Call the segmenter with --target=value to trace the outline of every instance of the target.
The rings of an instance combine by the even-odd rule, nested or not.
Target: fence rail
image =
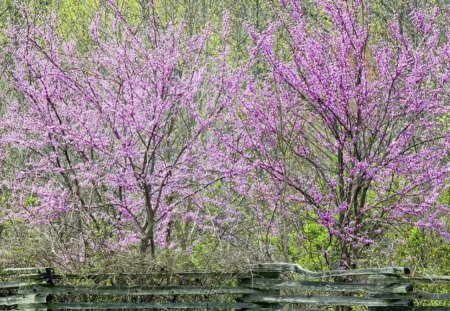
[[[161,309],[199,309],[270,310],[290,309],[303,310],[325,310],[339,306],[365,308],[372,311],[404,310],[413,311],[433,311],[450,310],[450,277],[442,276],[409,277],[410,270],[402,267],[391,267],[319,272],[308,271],[297,265],[284,263],[252,265],[248,270],[231,273],[172,273],[168,272],[144,274],[76,274],[64,275],[56,273],[52,268],[31,268],[7,269],[0,271],[0,310],[116,310]]]

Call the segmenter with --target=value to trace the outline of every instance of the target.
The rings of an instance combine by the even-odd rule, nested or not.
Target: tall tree
[[[249,29],[255,44],[254,61],[258,61],[259,52],[270,71],[249,78],[240,105],[231,115],[237,127],[234,143],[230,143],[232,154],[241,156],[253,170],[252,180],[247,177],[240,180],[243,190],[258,187],[258,196],[264,196],[271,206],[270,213],[284,213],[291,219],[296,218],[303,238],[307,238],[305,231],[308,224],[317,223],[325,230],[327,238],[322,245],[322,252],[330,267],[354,268],[363,251],[371,244],[390,226],[406,224],[438,231],[449,241],[447,217],[450,211],[447,205],[439,202],[439,194],[448,187],[449,167],[447,159],[450,138],[446,121],[449,110],[448,100],[450,45],[448,35],[437,25],[446,13],[435,9],[427,12],[415,11],[412,20],[417,38],[413,39],[402,31],[397,21],[390,22],[387,37],[381,38],[372,32],[372,13],[370,3],[364,0],[348,1],[316,1],[316,14],[312,16],[304,13],[298,1],[284,0],[281,4],[278,20],[262,33]]]
[[[9,212],[9,217],[19,217],[32,223],[47,224],[62,232],[67,228],[77,227],[77,240],[85,246],[95,242],[93,237],[100,234],[102,243],[114,249],[139,242],[141,252],[155,255],[157,245],[166,243],[167,225],[173,217],[184,217],[184,211],[180,208],[186,200],[202,199],[197,194],[222,177],[221,169],[205,160],[208,154],[204,149],[208,144],[208,131],[220,116],[231,100],[232,85],[228,77],[227,52],[221,53],[213,59],[206,59],[204,50],[210,35],[210,28],[196,36],[187,36],[181,23],[162,28],[150,18],[144,28],[133,27],[112,0],[107,7],[115,14],[106,15],[100,10],[90,27],[92,46],[81,54],[75,41],[68,41],[57,32],[57,19],[54,15],[49,23],[41,27],[27,19],[27,11],[23,12],[27,27],[13,27],[8,33],[11,43],[7,52],[15,62],[7,77],[20,96],[10,102],[1,118],[1,145],[6,151],[26,153],[26,164],[15,168],[15,178],[7,184],[17,207]],[[187,217],[195,218],[192,210]]]

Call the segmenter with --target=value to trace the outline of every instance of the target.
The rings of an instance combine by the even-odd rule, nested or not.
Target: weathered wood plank
[[[34,295],[30,295],[26,296],[22,295],[13,295],[15,296],[0,297],[0,305],[3,306],[11,306],[16,305],[20,303],[29,303],[34,302]],[[30,298],[33,297],[32,299]]]
[[[369,275],[368,278],[369,283],[376,284],[389,284],[408,283],[412,283],[407,281],[404,277],[397,275]]]
[[[252,309],[259,308],[258,305],[250,303],[230,303],[208,302],[194,302],[190,303],[50,303],[46,305],[49,310],[93,310],[104,309],[109,310],[132,309],[189,309],[193,308],[200,309]]]
[[[419,291],[420,292],[414,292],[398,294],[394,293],[376,293],[371,295],[371,297],[389,299],[413,299],[418,300],[441,301],[450,301],[450,294],[438,293],[431,293]],[[449,309],[450,311],[450,306]]]
[[[399,293],[407,293],[412,291],[413,287],[411,283],[397,284],[377,284],[355,283],[324,282],[296,280],[281,280],[259,279],[249,279],[241,282],[241,286],[246,286],[250,288],[265,289],[263,290],[273,289],[277,289],[281,290],[286,289],[293,289],[313,291],[338,292],[376,292]]]
[[[162,279],[171,280],[216,280],[214,279],[223,280],[232,280],[251,275],[248,273],[228,273],[210,272],[212,273],[195,272],[177,273],[166,272],[162,273],[115,273],[71,274],[53,274],[51,278],[58,280],[58,279],[92,280],[98,281],[102,280],[119,279],[128,279],[133,280],[137,279],[158,280]],[[42,274],[29,274],[27,275],[21,275],[22,278],[34,278],[32,277],[40,278]],[[253,276],[258,277],[257,272]]]
[[[49,274],[53,273],[53,268],[49,267],[36,267],[34,268],[10,268],[4,269],[0,271],[0,275],[20,275],[45,274]]]
[[[8,281],[0,282],[0,289],[15,289],[20,287],[37,285],[41,284],[45,284],[48,283],[44,280],[37,280],[35,281]]]
[[[450,309],[450,307],[448,306],[415,306],[410,310],[413,311],[449,311]]]
[[[274,308],[269,307],[265,308],[251,309],[253,311],[298,311],[300,310],[297,308]],[[299,309],[302,311],[321,311],[332,310],[331,307],[324,309],[321,307],[316,308],[318,309],[307,308],[309,309],[303,309],[305,308]]]
[[[33,311],[46,311],[48,310],[46,304],[44,303],[34,303],[32,304],[24,304],[18,305],[18,310]]]
[[[326,306],[372,306],[376,307],[378,306],[382,307],[395,306],[412,306],[412,300],[392,300],[368,297],[357,297],[343,296],[339,297],[323,296],[270,296],[251,295],[244,297],[243,302],[255,302],[278,303],[308,304],[312,304]]]
[[[416,293],[416,299],[421,300],[437,300],[450,301],[450,294],[436,293],[431,293],[419,291],[419,292]],[[450,307],[447,308],[450,310]]]
[[[21,294],[17,295],[4,297],[0,297],[0,305],[5,306],[10,306],[17,305],[34,303],[41,302],[45,302],[45,297],[37,294]]]
[[[405,277],[404,279],[405,281],[418,284],[421,283],[429,284],[430,283],[445,284],[450,283],[450,276],[421,276],[419,277]]]
[[[115,286],[93,287],[56,286],[51,286],[37,285],[32,288],[31,291],[51,294],[66,295],[120,295],[143,296],[150,296],[159,295],[163,296],[168,295],[196,295],[219,294],[237,295],[258,293],[258,289],[252,289],[244,287],[219,287],[201,286],[164,286],[152,287],[130,286]]]
[[[348,270],[333,270],[321,272],[311,271],[307,270],[296,264],[284,263],[267,263],[265,264],[259,264],[255,265],[252,269],[256,271],[267,271],[290,272],[294,272],[305,276],[314,277],[324,277],[347,276],[370,275],[405,275],[410,273],[410,269],[403,267],[391,267],[375,268],[371,268]]]

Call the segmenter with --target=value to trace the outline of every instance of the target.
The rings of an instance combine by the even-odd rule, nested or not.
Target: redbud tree
[[[156,15],[150,16],[144,25],[133,26],[111,0],[107,6],[109,11],[99,11],[89,28],[90,44],[82,46],[58,32],[58,18],[54,16],[44,25],[39,25],[23,10],[24,27],[11,27],[8,34],[10,44],[3,62],[13,60],[6,77],[18,95],[8,102],[1,118],[1,143],[6,161],[19,153],[24,160],[21,166],[14,167],[12,177],[6,184],[14,203],[8,213],[9,219],[23,219],[33,224],[41,224],[54,228],[60,234],[77,232],[71,239],[85,248],[97,240],[110,249],[119,249],[131,244],[138,244],[143,254],[149,252],[154,255],[158,246],[170,243],[170,221],[177,218],[200,222],[201,215],[195,211],[203,197],[198,195],[210,185],[223,178],[224,172],[220,167],[207,160],[210,140],[207,134],[231,100],[230,92],[234,87],[228,77],[226,62],[227,54],[226,49],[210,57],[205,53],[211,33],[211,26],[195,36],[187,36],[182,23],[162,26]]]
[[[350,268],[355,266],[363,251],[391,226],[408,225],[435,230],[450,242],[448,222],[449,206],[439,200],[439,196],[448,186],[449,168],[447,157],[449,150],[449,137],[447,117],[449,110],[450,46],[448,34],[439,27],[439,21],[447,14],[434,9],[426,12],[415,11],[410,17],[414,26],[414,40],[402,31],[396,22],[387,24],[386,37],[379,37],[374,31],[370,1],[316,0],[314,10],[306,15],[298,1],[280,1],[277,20],[262,33],[250,28],[250,34],[255,43],[252,59],[258,66],[248,80],[239,105],[231,113],[236,126],[235,140],[228,143],[231,154],[240,156],[253,169],[252,178],[241,178],[243,192],[259,186],[259,197],[264,197],[271,207],[270,214],[279,213],[298,221],[300,237],[307,223],[318,223],[325,231],[329,242],[322,244],[322,251],[329,266]]]

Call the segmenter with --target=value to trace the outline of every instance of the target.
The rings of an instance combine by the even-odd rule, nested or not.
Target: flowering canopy
[[[29,152],[24,165],[15,172],[14,179],[8,185],[18,204],[11,217],[19,217],[33,222],[54,223],[65,217],[73,225],[80,223],[83,243],[91,240],[89,228],[109,233],[104,242],[115,248],[140,241],[143,252],[150,246],[153,253],[156,243],[166,243],[166,224],[177,214],[192,218],[197,214],[192,210],[176,210],[186,200],[194,200],[195,194],[222,177],[220,169],[207,161],[205,149],[209,143],[206,134],[230,101],[230,96],[226,96],[225,85],[231,88],[227,77],[226,50],[215,58],[207,59],[205,49],[211,30],[207,29],[199,35],[187,37],[182,24],[160,27],[155,20],[149,20],[147,29],[140,30],[131,26],[112,1],[108,7],[114,12],[113,17],[100,12],[90,26],[91,44],[82,54],[76,42],[67,42],[57,31],[55,16],[47,26],[38,27],[30,22],[25,11],[26,28],[12,28],[9,33],[12,43],[9,52],[15,62],[8,78],[21,96],[9,103],[1,121],[1,144],[13,151],[18,149]],[[210,66],[212,60],[216,63],[215,67]]]
[[[299,1],[282,1],[278,19],[262,34],[251,28],[250,33],[255,43],[254,60],[260,62],[257,55],[262,55],[264,63],[269,69],[265,76],[250,77],[240,105],[232,115],[237,127],[236,141],[232,148],[255,168],[255,177],[265,181],[259,191],[267,196],[274,207],[285,205],[283,212],[306,221],[318,222],[327,230],[331,244],[338,243],[344,265],[349,265],[364,245],[371,244],[375,236],[381,232],[386,224],[404,223],[437,230],[450,242],[448,226],[442,216],[450,216],[448,206],[439,202],[439,194],[448,187],[449,168],[447,157],[450,142],[447,121],[449,110],[450,46],[448,33],[438,27],[438,20],[445,12],[434,11],[430,13],[416,12],[412,16],[416,34],[414,40],[402,32],[398,24],[394,22],[390,25],[389,38],[382,40],[372,34],[371,8],[363,1],[315,1],[318,18],[314,19],[303,12]]]

